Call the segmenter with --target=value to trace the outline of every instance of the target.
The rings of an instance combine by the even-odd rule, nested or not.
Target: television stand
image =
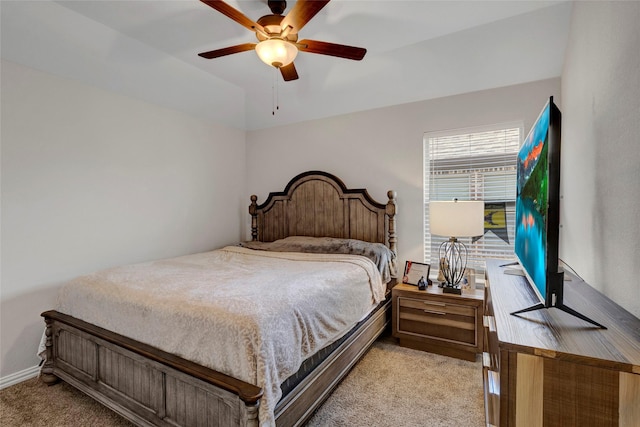
[[[517,261],[513,262],[511,262],[500,265],[499,267],[505,267],[510,266],[519,265],[519,262]]]
[[[563,304],[557,305],[550,307],[546,307],[543,303],[539,303],[532,306],[510,313],[512,315],[517,315],[521,313],[533,311],[541,309],[550,308],[556,308],[569,314],[581,319],[598,327],[602,329],[607,329],[606,327],[591,319]]]
[[[551,295],[551,300],[547,300],[547,305],[539,303],[523,309],[510,313],[512,315],[516,315],[520,313],[528,312],[542,309],[554,307],[558,309],[603,329],[607,329],[606,327],[598,323],[567,306],[563,302],[563,287],[559,286],[557,293]],[[521,276],[526,277],[524,270],[520,268],[513,269],[506,269],[502,272],[507,275]],[[566,278],[561,270],[555,277],[561,283],[564,281],[570,281],[570,279]],[[511,263],[499,265],[500,268],[511,265],[517,265],[520,263],[516,262],[515,263]]]
[[[522,276],[505,275],[499,266],[509,260],[486,260],[486,271],[483,326],[483,375],[485,406],[485,424],[498,427],[535,426],[572,426],[637,427],[640,415],[640,320],[577,277],[572,277],[571,286],[564,286],[564,295],[572,308],[591,315],[598,321],[609,326],[608,330],[595,328],[576,317],[564,315],[557,310],[536,310],[525,316],[515,316],[510,313],[540,302],[534,290]]]

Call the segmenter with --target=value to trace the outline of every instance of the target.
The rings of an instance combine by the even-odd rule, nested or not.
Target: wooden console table
[[[505,261],[492,260],[487,262],[485,300],[483,365],[486,420],[487,426],[603,426],[638,427],[640,423],[640,320],[575,276],[564,282],[564,304],[603,325],[609,329],[599,329],[586,322],[554,308],[528,312],[515,316],[510,313],[537,303],[537,298],[524,277],[503,274],[501,266]]]

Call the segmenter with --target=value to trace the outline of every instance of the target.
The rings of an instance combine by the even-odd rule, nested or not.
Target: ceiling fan
[[[298,33],[330,0],[298,0],[287,15],[282,15],[286,7],[286,1],[268,0],[268,5],[272,13],[261,17],[255,22],[236,9],[221,0],[199,0],[250,30],[255,32],[258,42],[241,44],[197,54],[203,58],[210,59],[251,50],[255,50],[262,61],[279,69],[285,82],[298,79],[298,75],[293,61],[299,51],[333,56],[360,61],[366,53],[367,49],[326,42],[305,39],[298,41]]]

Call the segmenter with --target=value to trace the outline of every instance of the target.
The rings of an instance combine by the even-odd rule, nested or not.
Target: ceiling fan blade
[[[354,47],[350,46],[319,41],[305,39],[300,41],[296,44],[301,51],[338,57],[355,60],[361,60],[365,55],[367,51],[365,48]]]
[[[237,45],[211,51],[200,53],[197,55],[207,59],[211,59],[242,52],[250,50],[254,50],[256,45],[255,43],[244,43],[246,44]]]
[[[284,28],[288,25],[292,26],[297,33],[330,1],[328,0],[298,0],[288,14],[284,18],[281,23],[281,27]]]
[[[257,30],[265,34],[264,28],[259,24],[255,22],[239,11],[223,1],[219,0],[199,0],[202,2],[233,20],[237,22],[246,28],[252,31],[256,31]]]
[[[280,67],[280,71],[284,80],[285,81],[289,81],[298,79],[298,75],[295,67],[293,62],[283,67]]]

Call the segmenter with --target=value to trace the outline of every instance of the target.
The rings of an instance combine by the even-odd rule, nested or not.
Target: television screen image
[[[541,300],[545,302],[547,291],[547,248],[549,171],[548,166],[549,138],[550,102],[545,107],[526,138],[517,156],[517,172],[516,227],[515,252]]]

